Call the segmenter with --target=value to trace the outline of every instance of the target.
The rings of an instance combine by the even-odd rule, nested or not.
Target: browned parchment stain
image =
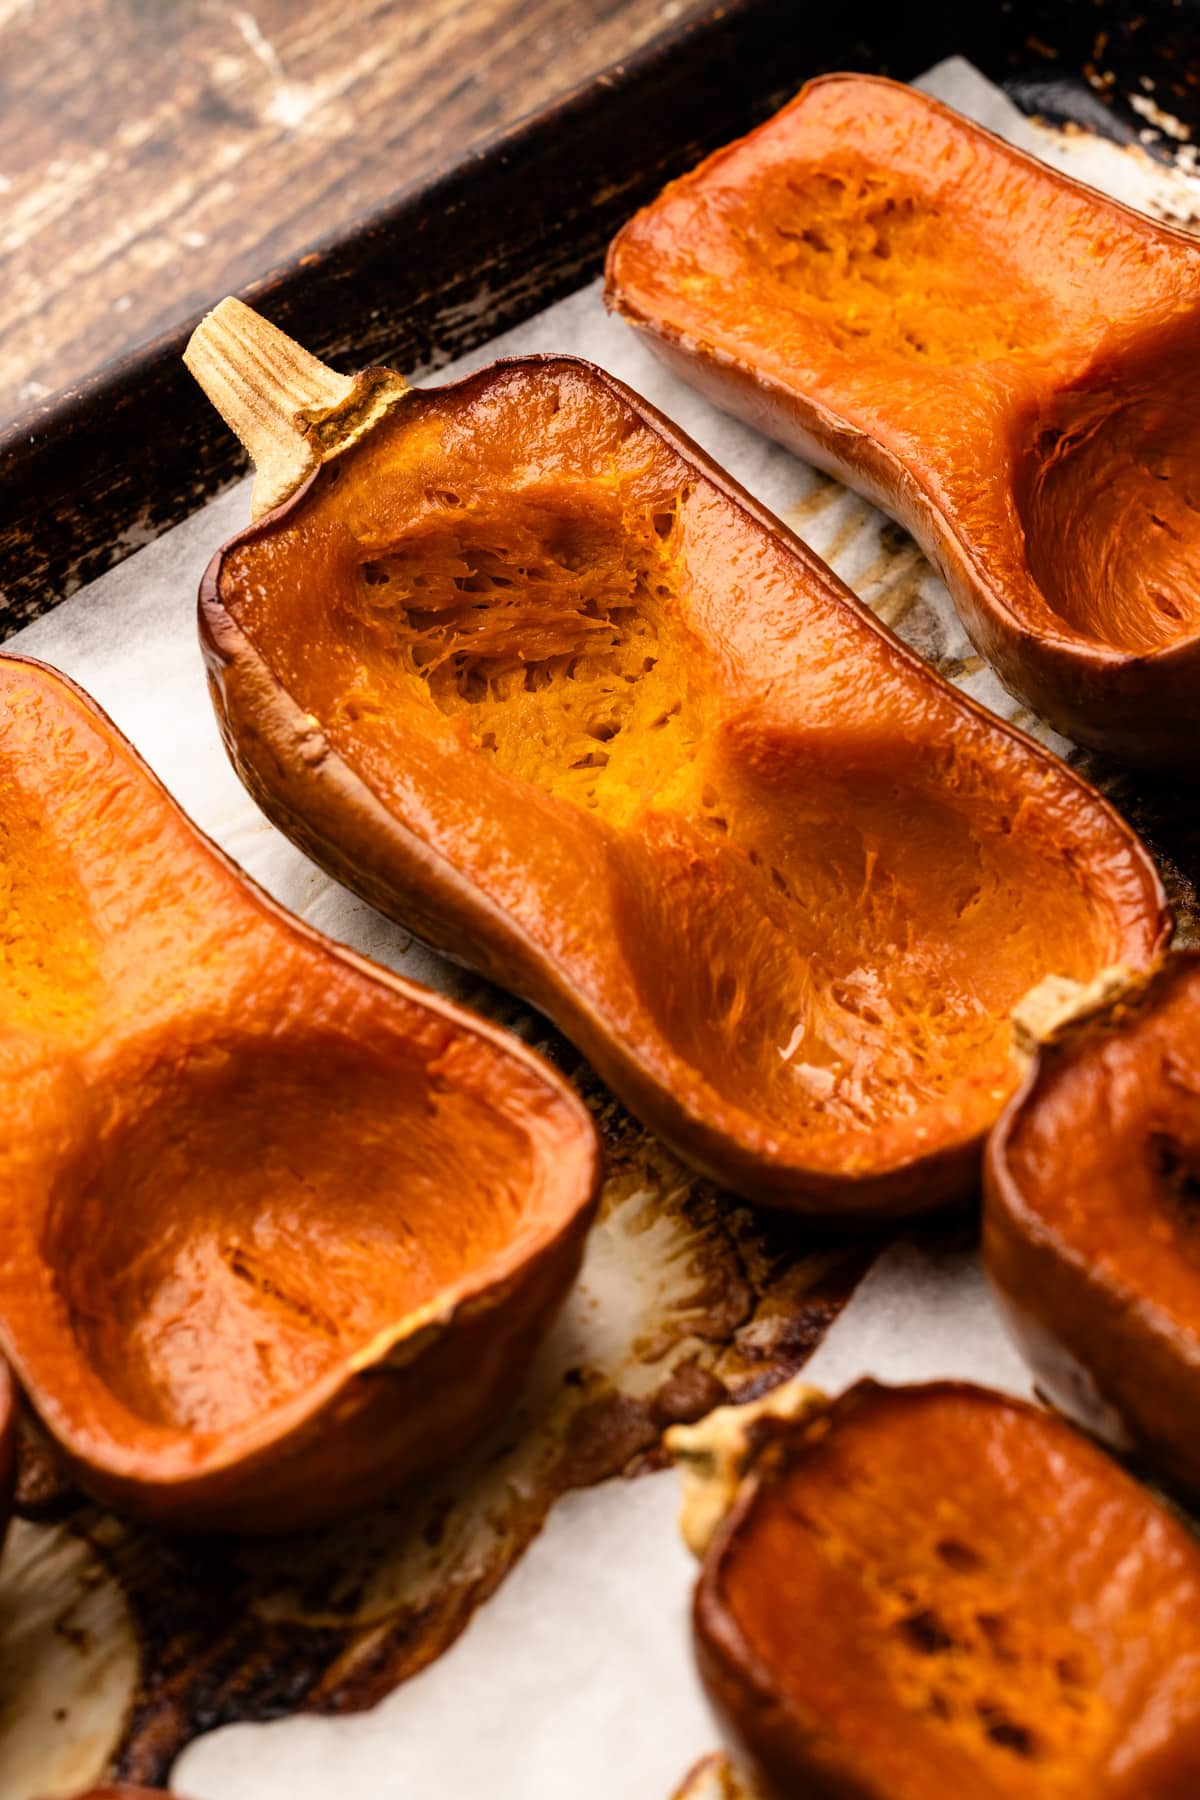
[[[6,1800],[77,1793],[102,1775],[116,1748],[138,1679],[138,1648],[123,1598],[102,1561],[81,1537],[16,1521],[10,1527],[0,1568],[0,1792]]]

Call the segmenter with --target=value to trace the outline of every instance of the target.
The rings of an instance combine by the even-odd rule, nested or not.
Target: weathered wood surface
[[[703,154],[762,118],[815,70],[836,66],[883,67],[910,74],[933,59],[932,42],[906,24],[904,65],[863,41],[857,21],[830,10],[809,16],[788,0],[718,0],[689,11],[637,51],[466,153],[451,167],[413,182],[250,282],[241,295],[337,369],[381,361],[409,373],[434,367],[474,347],[575,287],[598,269],[607,241],[631,211]],[[232,439],[179,361],[196,313],[9,420],[0,415],[0,637],[35,616],[192,511],[240,467]]]
[[[0,0],[0,424],[296,255],[307,245],[381,206],[396,193],[672,25],[707,8],[705,0],[235,0]],[[1195,100],[1195,0],[1163,0],[1139,10],[1102,0],[1027,0],[1017,9],[997,4],[967,12],[939,2],[897,20],[873,0],[859,0],[853,11],[864,42],[883,35],[921,55],[963,50],[1012,84],[1027,108],[1103,116],[1103,129],[1145,133],[1151,96],[1176,112]],[[829,15],[796,8],[795,31],[818,41],[829,29]],[[1124,89],[1137,87],[1140,112],[1130,112]]]
[[[393,193],[637,46],[694,8],[687,0],[271,0],[0,0],[0,420],[9,418],[302,250],[307,244],[383,204]]]

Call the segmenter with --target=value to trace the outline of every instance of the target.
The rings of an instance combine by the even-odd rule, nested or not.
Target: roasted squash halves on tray
[[[313,365],[306,398],[293,344],[227,301],[193,339],[192,364],[259,456],[269,498],[275,446],[293,426],[295,482],[329,451],[341,420],[355,441],[288,501],[217,553],[202,584],[199,620],[215,704],[231,759],[269,816],[328,870],[431,942],[534,1001],[574,1039],[625,1103],[689,1159],[748,1197],[821,1213],[875,1215],[927,1209],[973,1186],[983,1136],[1015,1084],[1008,1011],[1045,972],[1085,979],[1113,961],[1145,964],[1168,926],[1148,854],[1110,808],[1059,761],[949,687],[877,624],[805,546],[624,385],[581,361],[546,357],[501,363],[446,387],[395,393],[363,434],[364,409],[381,393],[379,371],[354,382]]]
[[[505,1403],[577,1269],[597,1182],[598,1146],[586,1111],[560,1078],[514,1039],[322,938],[279,909],[194,828],[105,716],[67,679],[36,663],[0,656],[0,831],[4,929],[0,949],[0,1343],[29,1399],[81,1482],[102,1500],[167,1526],[281,1531],[313,1524],[376,1499],[452,1456]]]
[[[670,186],[621,230],[608,253],[608,300],[694,386],[859,489],[904,522],[942,571],[969,633],[1013,693],[1075,740],[1138,762],[1197,772],[1200,761],[1200,241],[1151,220],[1053,170],[915,90],[878,78],[840,74],[815,81],[777,115]]]

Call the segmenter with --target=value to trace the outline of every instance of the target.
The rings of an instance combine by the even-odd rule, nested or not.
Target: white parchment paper
[[[477,1795],[506,1800],[664,1800],[685,1769],[715,1739],[691,1667],[685,1622],[693,1571],[675,1530],[676,1483],[666,1476],[608,1483],[561,1500],[539,1540],[446,1656],[365,1715],[226,1727],[190,1746],[173,1773],[176,1790],[201,1800],[434,1800]],[[281,901],[319,928],[409,975],[454,993],[457,973],[319,872],[262,819],[225,761],[202,677],[193,619],[196,587],[211,552],[249,516],[247,481],[10,640],[7,648],[41,657],[72,675],[107,709],[197,821]],[[597,282],[455,365],[456,374],[501,355],[546,350],[581,353],[620,376],[665,411],[770,508],[794,518],[809,541],[885,619],[896,559],[881,551],[882,515],[706,403],[664,371],[628,329],[604,315]],[[835,1390],[865,1372],[891,1381],[954,1374],[1027,1393],[1027,1375],[994,1315],[973,1255],[932,1253],[913,1240],[884,1253],[809,1365],[813,1379]],[[1149,211],[1187,221],[1200,216],[1200,182],[1083,134],[1057,134],[1029,123],[967,63],[952,58],[919,84],[1013,140]],[[1019,710],[974,656],[939,580],[905,547],[906,576],[920,583],[920,605],[908,610],[902,631],[923,653],[964,659],[963,687],[1009,718]]]

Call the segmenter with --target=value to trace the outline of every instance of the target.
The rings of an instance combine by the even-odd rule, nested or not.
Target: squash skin
[[[17,1426],[18,1422],[17,1401],[10,1372],[6,1364],[0,1361],[0,1549],[3,1544],[11,1516],[17,1469]]]
[[[1037,1795],[1039,1800],[1185,1800],[1200,1773],[1200,1555],[1189,1532],[1091,1443],[1053,1415],[970,1384],[946,1382],[897,1389],[863,1380],[832,1403],[824,1415],[781,1433],[764,1453],[706,1553],[694,1596],[694,1640],[701,1676],[735,1756],[766,1800],[922,1800],[941,1792],[988,1800]],[[1123,1578],[1104,1589],[1118,1556]]]
[[[1002,1311],[1040,1386],[1057,1407],[1119,1451],[1134,1452],[1193,1498],[1200,1493],[1200,1452],[1193,1429],[1200,1401],[1200,1280],[1195,1272],[1189,1204],[1200,1162],[1200,953],[1178,952],[1105,1013],[1078,1021],[1042,1048],[990,1140],[985,1165],[984,1264]]]
[[[156,1795],[160,1799],[165,1790],[148,1788],[134,1784],[118,1782],[100,1786],[74,1796],[74,1800],[155,1800]]]
[[[920,1133],[888,1162],[869,1153],[811,1158],[744,1109],[735,1113],[649,1018],[644,989],[617,955],[621,924],[592,897],[611,888],[615,863],[620,893],[661,894],[655,858],[671,827],[653,810],[630,832],[611,834],[524,783],[450,792],[448,772],[437,792],[411,759],[362,773],[372,736],[339,723],[318,644],[345,650],[318,605],[345,612],[341,567],[349,556],[340,507],[375,544],[385,527],[363,517],[382,491],[378,458],[400,458],[406,429],[421,442],[425,488],[450,479],[422,436],[439,429],[471,444],[472,407],[493,421],[506,405],[527,412],[593,409],[606,430],[669,462],[720,519],[695,526],[706,554],[737,557],[740,571],[768,558],[772,582],[790,582],[794,598],[756,602],[778,663],[779,723],[761,706],[744,709],[761,767],[794,781],[811,755],[818,780],[837,757],[841,720],[812,749],[794,718],[808,675],[795,670],[829,619],[863,657],[852,676],[857,693],[877,678],[912,706],[938,712],[931,757],[948,758],[947,784],[982,780],[978,769],[995,765],[1042,792],[1074,845],[1062,866],[1082,857],[1093,916],[1083,930],[1105,935],[1103,961],[1145,962],[1170,929],[1162,891],[1150,860],[1105,802],[1045,752],[944,684],[861,608],[816,557],[654,410],[610,376],[572,358],[541,357],[498,364],[449,388],[413,391],[387,425],[216,554],[202,582],[198,618],[213,700],[226,748],[247,787],[272,820],[330,873],[444,952],[470,964],[550,1014],[626,1104],[691,1163],[752,1199],[826,1217],[870,1219],[935,1208],[972,1190],[990,1117],[922,1148]],[[532,919],[488,887],[470,842],[485,818],[508,831],[494,861],[517,858],[514,815],[525,804],[544,840],[525,835],[519,852],[551,898]],[[866,784],[886,759],[867,700],[862,720],[846,721],[845,757],[867,759]],[[707,843],[690,836],[677,854],[693,883],[712,874]],[[409,702],[370,691],[370,710],[409,730]],[[325,561],[308,585],[294,547],[301,541]],[[486,448],[472,452],[485,473],[507,426],[493,424]],[[746,658],[736,633],[752,626],[731,619],[717,643]],[[647,868],[631,838],[656,829]],[[303,630],[283,614],[286,601],[306,608]],[[602,992],[606,981],[621,982],[619,1005]],[[413,797],[396,797],[410,777],[419,784]],[[425,757],[425,737],[408,743],[415,758]],[[569,939],[566,955],[551,948],[553,934]],[[959,735],[972,773],[959,773]],[[1043,804],[1022,793],[1023,817]],[[684,901],[680,931],[695,929]],[[473,771],[491,783],[487,757]],[[741,693],[761,694],[744,674]],[[767,675],[767,650],[752,677]]]
[[[685,381],[898,518],[941,572],[972,641],[1013,693],[1073,740],[1136,764],[1193,772],[1200,764],[1200,733],[1194,701],[1200,666],[1195,509],[1185,485],[1197,451],[1189,436],[1191,371],[1200,372],[1200,249],[1192,235],[1157,224],[1055,171],[916,91],[881,78],[833,74],[810,83],[775,117],[671,185],[614,238],[607,260],[606,300]],[[784,248],[802,277],[752,274],[768,233],[750,217],[775,203],[802,206],[805,182],[859,182],[880,201],[850,222],[844,187],[794,221]],[[918,290],[896,289],[909,336],[893,343],[866,292],[904,268],[906,252],[947,313],[961,312],[924,341]],[[803,262],[805,236],[849,261],[833,275]],[[881,234],[873,251],[851,235],[864,226]],[[1080,574],[1080,534],[1096,566]],[[1048,217],[1059,227],[1053,257],[1045,242]],[[916,234],[936,220],[937,246]],[[848,269],[869,269],[862,283],[844,280]],[[1179,517],[1159,518],[1163,493]],[[840,293],[844,317],[828,316]]]
[[[314,1527],[380,1500],[452,1459],[507,1404],[577,1272],[599,1189],[600,1148],[583,1103],[537,1055],[484,1021],[326,940],[278,907],[193,826],[113,725],[72,682],[40,663],[0,657],[0,758],[21,757],[28,774],[9,844],[19,885],[23,860],[68,906],[52,923],[51,953],[74,957],[60,1009],[49,984],[30,1008],[18,964],[0,996],[0,1098],[6,1141],[0,1184],[8,1220],[0,1263],[0,1340],[27,1396],[81,1485],[104,1503],[166,1528],[276,1533]],[[122,916],[125,886],[145,899],[149,943]],[[458,1181],[457,1218],[440,1213],[438,1179]],[[156,1207],[154,1236],[127,1213],[138,1205]],[[57,858],[68,815],[79,844]]]

